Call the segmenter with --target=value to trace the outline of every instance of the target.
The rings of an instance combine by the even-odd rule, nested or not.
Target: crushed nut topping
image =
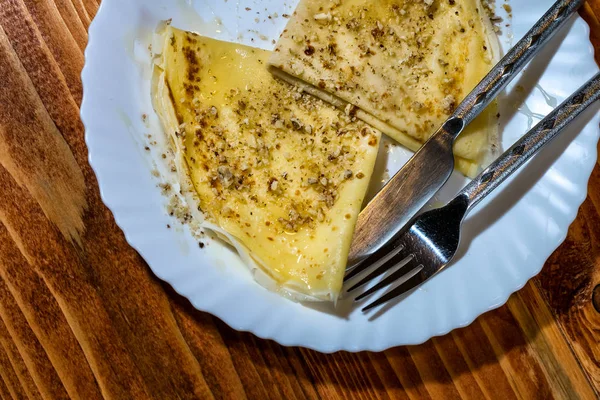
[[[330,210],[337,202],[343,185],[350,185],[354,170],[359,170],[363,155],[379,134],[355,118],[357,107],[351,106],[341,112],[321,101],[278,80],[271,81],[266,85],[258,79],[242,86],[229,88],[223,93],[202,92],[198,83],[203,76],[190,53],[186,40],[177,40],[177,49],[187,56],[188,66],[183,105],[173,104],[178,112],[190,113],[179,127],[178,139],[185,154],[187,164],[196,173],[194,183],[199,194],[201,206],[211,210],[208,220],[225,218],[229,221],[238,221],[240,226],[248,228],[247,236],[252,234],[253,218],[243,213],[256,209],[267,210],[269,217],[260,224],[275,235],[281,232],[296,232],[304,228],[314,228],[316,224],[331,221]],[[308,42],[303,44],[303,56],[322,54],[317,47]],[[335,43],[329,42],[325,51],[328,57],[336,57],[338,49]],[[314,17],[334,23],[335,12],[327,12]],[[217,71],[208,77],[213,80],[222,79]],[[375,28],[385,30],[385,22],[381,21]]]
[[[274,66],[349,103],[343,112],[353,119],[360,108],[399,130],[405,131],[419,141],[425,141],[449,115],[468,92],[466,87],[470,77],[465,77],[467,70],[484,70],[487,65],[492,66],[484,25],[474,14],[481,12],[470,3],[451,0],[385,0],[375,3],[366,0],[350,2],[321,0],[312,2],[302,2],[283,34],[272,60]],[[483,0],[484,13],[489,9],[490,0]],[[483,46],[472,46],[473,40],[483,41]],[[482,61],[472,69],[470,59]],[[476,36],[466,34],[474,31]]]
[[[269,189],[274,192],[277,191],[277,190],[279,186],[279,182],[275,179],[273,179],[270,184]]]
[[[313,18],[318,21],[331,21],[332,17],[333,16],[329,13],[320,13],[314,15]]]
[[[453,112],[456,106],[456,100],[454,96],[452,95],[447,95],[442,101],[442,108],[448,113],[449,113]]]

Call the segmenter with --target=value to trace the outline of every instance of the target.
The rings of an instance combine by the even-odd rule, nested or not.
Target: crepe
[[[417,150],[453,111],[458,104],[486,74],[497,61],[499,54],[497,39],[479,0],[383,0],[375,2],[364,0],[301,0],[280,38],[269,62],[275,74],[369,123],[413,151]],[[497,111],[494,103],[462,133],[455,146],[458,169],[472,177],[495,149],[497,141]]]
[[[270,289],[297,300],[336,300],[340,290],[353,231],[373,170],[381,134],[360,121],[354,120],[330,105],[272,77],[265,67],[271,52],[236,44],[219,41],[165,26],[153,47],[155,58],[153,85],[153,103],[166,132],[170,135],[183,192],[194,211],[200,209],[206,220],[203,225],[220,234],[223,239],[234,245],[254,273],[257,281]]]

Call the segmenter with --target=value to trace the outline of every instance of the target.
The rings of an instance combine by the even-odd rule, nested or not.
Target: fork
[[[344,280],[348,281],[362,272],[372,267],[373,271],[350,288],[348,293],[358,289],[384,273],[394,270],[382,280],[355,298],[357,302],[404,277],[404,281],[378,299],[363,308],[364,312],[411,291],[445,268],[452,260],[459,246],[461,226],[465,217],[474,207],[557,135],[590,105],[600,98],[600,73],[598,73],[512,146],[478,176],[461,190],[456,197],[445,206],[425,212],[412,219],[393,240],[348,272]]]

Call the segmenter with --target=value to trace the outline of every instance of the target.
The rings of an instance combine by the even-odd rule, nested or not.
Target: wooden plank
[[[476,321],[467,328],[455,331],[450,334],[456,343],[468,366],[475,379],[484,393],[486,398],[494,398],[496,393],[502,393],[505,399],[513,399],[517,398],[514,387],[512,386],[503,366],[499,361],[506,363],[506,360],[498,360],[490,341],[481,327],[479,321]]]
[[[4,381],[0,375],[0,399],[5,400],[10,400],[13,398],[12,397]]]
[[[2,25],[0,29],[0,75],[5,77],[4,83],[0,88],[0,103],[6,105],[0,109],[0,164],[4,166],[20,186],[24,186],[42,208],[44,213],[67,239],[80,242],[80,235],[84,229],[83,214],[86,207],[84,178],[69,148],[46,111],[28,75],[9,42]],[[1,10],[0,17],[5,13]]]
[[[100,2],[100,0],[72,0],[75,2],[82,2],[86,11],[92,21],[95,16],[98,10]]]
[[[228,327],[224,327],[224,329],[219,329],[221,335],[231,355],[234,367],[244,388],[244,390],[248,398],[257,399],[269,399],[269,394],[262,377],[255,366],[254,361],[251,359],[244,341],[240,339],[239,334]]]
[[[23,389],[9,360],[3,348],[0,346],[0,376],[4,382],[11,396],[15,400],[26,400],[27,396]]]
[[[44,217],[34,200],[19,188],[4,169],[0,167],[0,184],[4,189],[0,194],[0,219],[27,260],[44,278],[57,301],[84,352],[92,370],[104,395],[112,397],[129,397],[150,398],[141,376],[130,357],[128,352],[113,326],[100,297],[73,248],[54,229]],[[29,231],[27,227],[35,227],[35,232]]]
[[[470,369],[466,361],[462,355],[459,348],[451,335],[445,335],[445,336],[431,339],[444,365],[462,398],[481,399],[485,398],[490,399],[485,394],[472,373],[467,373]]]
[[[27,53],[22,47],[31,49],[48,48],[48,54],[60,69],[51,75],[62,76],[71,93],[76,104],[81,103],[82,93],[82,88],[80,76],[84,61],[83,52],[84,47],[87,42],[87,32],[83,30],[77,38],[71,35],[69,28],[76,23],[74,15],[69,19],[64,19],[52,2],[31,0],[12,0],[5,7],[5,13],[12,11],[13,18],[4,18],[4,24],[11,27],[5,31],[19,35],[11,37],[11,42],[27,69],[30,76],[35,75],[35,71],[40,71],[34,67],[40,65],[40,61],[32,56],[36,53]],[[42,85],[38,82],[36,86],[38,91],[45,91],[46,86]],[[52,63],[44,60],[43,65],[47,66]]]
[[[246,398],[245,390],[233,364],[232,358],[230,353],[213,321],[212,317],[193,308],[188,300],[176,294],[171,288],[163,285],[173,300],[171,304],[175,318],[185,340],[199,363],[204,377],[216,398],[231,399],[242,399]]]
[[[578,363],[591,383],[596,397],[600,396],[600,306],[595,308],[593,301],[594,290],[599,287],[600,280],[600,165],[597,163],[589,182],[588,197],[580,209],[577,219],[571,226],[566,240],[550,258],[539,276],[534,279],[536,290],[518,293],[533,311],[535,318],[544,321],[542,326],[548,326],[552,330],[559,330],[566,338],[566,342],[574,352]],[[596,60],[600,64],[600,0],[588,0],[580,12],[581,15],[590,26],[590,38],[595,49]],[[563,366],[563,352],[539,352],[543,356],[555,355],[556,360],[543,360],[543,365],[553,370],[557,366]],[[582,387],[581,379],[577,378],[573,383],[578,387]],[[544,308],[530,306],[544,303]],[[549,315],[535,312],[539,310],[545,313],[549,308]],[[573,368],[566,367],[566,371],[573,371]],[[553,331],[552,336],[556,337],[558,333]],[[547,322],[556,320],[558,324]]]
[[[523,338],[527,341],[528,353],[535,357],[542,369],[549,387],[558,398],[574,398],[591,399],[595,398],[596,394],[569,345],[569,341],[565,341],[560,328],[553,320],[550,310],[544,302],[539,292],[533,283],[529,283],[525,288],[512,297],[508,304],[508,308],[525,334]]]
[[[100,390],[87,360],[58,303],[44,282],[25,260],[17,248],[4,227],[0,225],[0,252],[3,256],[0,262],[0,314],[16,345],[20,350],[40,390],[46,398],[87,398],[91,399],[100,397]]]
[[[94,190],[88,193],[88,201],[94,205],[92,213],[88,215],[86,237],[93,239],[86,242],[85,254],[87,262],[102,265],[96,278],[113,292],[117,286],[123,295],[119,299],[109,295],[103,300],[110,304],[109,311],[116,320],[113,321],[127,340],[131,342],[131,350],[135,356],[135,360],[146,368],[155,368],[156,358],[161,355],[165,369],[175,371],[181,380],[189,379],[191,384],[204,386],[202,375],[193,373],[199,366],[179,334],[174,331],[178,329],[171,313],[159,313],[169,309],[168,300],[160,290],[160,287],[136,254],[128,245],[101,201],[96,186],[95,177],[87,162],[87,152],[83,138],[83,127],[78,119],[78,109],[70,95],[63,79],[55,79],[41,78],[43,72],[57,68],[45,47],[33,46],[34,50],[29,50],[24,54],[34,62],[28,63],[30,76],[34,76],[35,86],[45,89],[40,93],[43,104],[73,151],[87,181],[91,183]],[[32,34],[11,20],[11,26],[16,30],[15,37],[19,37],[21,42],[36,41],[27,37]],[[153,378],[150,383],[163,385],[164,391],[172,385],[171,377],[165,376],[160,379]],[[179,349],[187,360],[187,367],[182,359],[176,366],[172,365],[173,349]],[[150,305],[134,295],[137,287],[152,299]],[[149,318],[143,318],[140,314],[146,314],[152,304],[159,315]],[[156,347],[156,352],[152,355],[144,350],[140,340],[148,341],[147,347]],[[142,320],[144,324],[136,326],[137,333],[127,321]],[[114,250],[107,256],[105,243],[110,243]],[[145,327],[148,331],[147,335],[139,335]],[[183,392],[186,386],[182,381],[179,386]],[[168,331],[174,332],[172,336],[164,337]],[[161,347],[166,348],[162,353],[157,350]],[[24,14],[22,20],[28,17]]]
[[[81,50],[85,50],[85,44],[87,40],[87,30],[91,21],[82,3],[80,2],[69,0],[55,0],[54,2],[45,2],[54,8],[58,12],[58,16],[63,20],[71,35],[80,46]],[[48,11],[53,13],[55,11],[48,8]],[[24,0],[31,3],[31,0]]]
[[[550,307],[552,318],[558,321],[562,331],[567,337],[580,363],[596,390],[596,396],[600,391],[600,311],[594,307],[592,297],[600,282],[600,168],[596,167],[592,175],[590,186],[598,189],[589,191],[588,197],[580,209],[580,214],[569,230],[569,235],[561,247],[550,257],[547,266],[536,280],[545,301]]]
[[[580,13],[581,15],[590,27],[590,38],[593,45],[594,44],[596,61],[600,64],[600,1],[596,0],[588,0],[584,5]]]
[[[301,387],[303,395],[301,398],[310,399],[318,399],[319,396],[314,385],[315,381],[307,369],[305,361],[300,354],[298,348],[284,348],[280,346],[274,345],[275,349],[281,354],[281,358],[286,360],[289,365],[291,371],[289,375],[297,380],[297,384]]]
[[[451,375],[444,366],[441,358],[432,342],[430,341],[420,346],[415,346],[407,347],[421,378],[422,382],[426,384],[427,390],[433,399],[437,399],[441,398],[448,399],[460,399],[460,393],[452,380]]]
[[[97,294],[96,305],[92,306],[93,301],[72,298],[63,302],[61,296],[80,296],[73,287],[58,279],[57,271],[43,270],[42,274],[58,299],[62,309],[76,305],[91,306],[108,318],[103,325],[98,321],[97,329],[87,326],[75,334],[101,335],[102,325],[106,329],[115,329],[111,343],[118,347],[122,345],[121,339],[127,341],[129,350],[122,346],[121,355],[108,364],[107,352],[96,346],[97,338],[93,341],[78,336],[79,341],[96,347],[82,346],[95,373],[110,382],[112,390],[123,389],[125,385],[116,382],[127,378],[126,374],[120,377],[104,368],[120,360],[126,363],[129,358],[136,366],[129,367],[132,378],[138,376],[129,384],[131,390],[142,390],[142,377],[148,377],[146,383],[157,396],[180,392],[181,396],[191,393],[204,396],[209,394],[202,376],[198,371],[199,365],[182,339],[172,315],[166,298],[160,287],[136,254],[126,243],[120,231],[101,202],[93,173],[87,162],[87,154],[83,138],[83,128],[78,119],[78,108],[70,98],[63,80],[52,75],[40,80],[36,86],[53,88],[40,93],[43,104],[67,141],[93,190],[87,193],[89,202],[94,205],[93,212],[87,215],[86,237],[91,239],[82,244],[84,252],[75,252],[66,249],[61,253],[55,251],[56,263],[70,266],[63,272],[81,280],[80,292],[85,286]],[[41,77],[39,72],[54,68],[45,48],[33,46],[31,57],[37,61],[28,65],[34,70],[30,76]],[[24,221],[28,217],[26,212],[9,214],[13,219],[7,225],[13,237],[18,236],[11,227],[35,226],[33,221]],[[78,315],[72,316],[73,309],[64,313],[70,318],[75,317],[77,323],[88,323],[84,310],[76,310]],[[172,375],[158,374],[151,372],[162,365],[162,370],[171,371]],[[34,265],[36,249],[31,248],[32,254],[22,249]],[[20,245],[28,241],[23,235],[16,239]],[[91,281],[106,291],[90,287]],[[147,298],[141,299],[137,293],[146,293]],[[120,297],[111,296],[115,291],[121,293]],[[107,342],[111,335],[105,332],[108,336],[101,341]],[[139,379],[140,386],[136,388],[135,379]],[[147,352],[146,348],[153,348],[155,352]],[[80,259],[83,255],[85,259],[85,266]],[[88,309],[90,315],[95,315],[94,311]],[[138,367],[146,372],[142,376]],[[29,40],[26,36],[20,39],[24,41]],[[60,241],[51,246],[60,246]],[[109,247],[113,251],[106,254]],[[99,380],[101,386],[106,382]]]
[[[18,379],[19,383],[28,399],[42,399],[41,395],[27,367],[6,327],[2,321],[0,321],[0,345],[4,350],[13,368]]]

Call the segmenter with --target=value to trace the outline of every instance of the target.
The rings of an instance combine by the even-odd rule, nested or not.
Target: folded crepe
[[[383,0],[375,2],[364,0],[301,0],[279,40],[269,61],[273,73],[372,125],[413,151],[418,149],[452,112],[458,104],[486,74],[496,62],[499,55],[498,42],[492,26],[480,0]],[[492,154],[497,144],[497,113],[495,103],[465,130],[456,143],[457,168],[468,176],[473,176]]]
[[[226,241],[234,245],[247,264],[251,267],[258,282],[295,300],[336,300],[340,290],[354,227],[374,166],[381,134],[360,121],[272,76],[265,67],[271,52],[212,39],[164,25],[153,45],[155,61],[152,91],[153,104],[171,141],[183,193],[198,221],[205,217],[204,226],[216,232]]]

